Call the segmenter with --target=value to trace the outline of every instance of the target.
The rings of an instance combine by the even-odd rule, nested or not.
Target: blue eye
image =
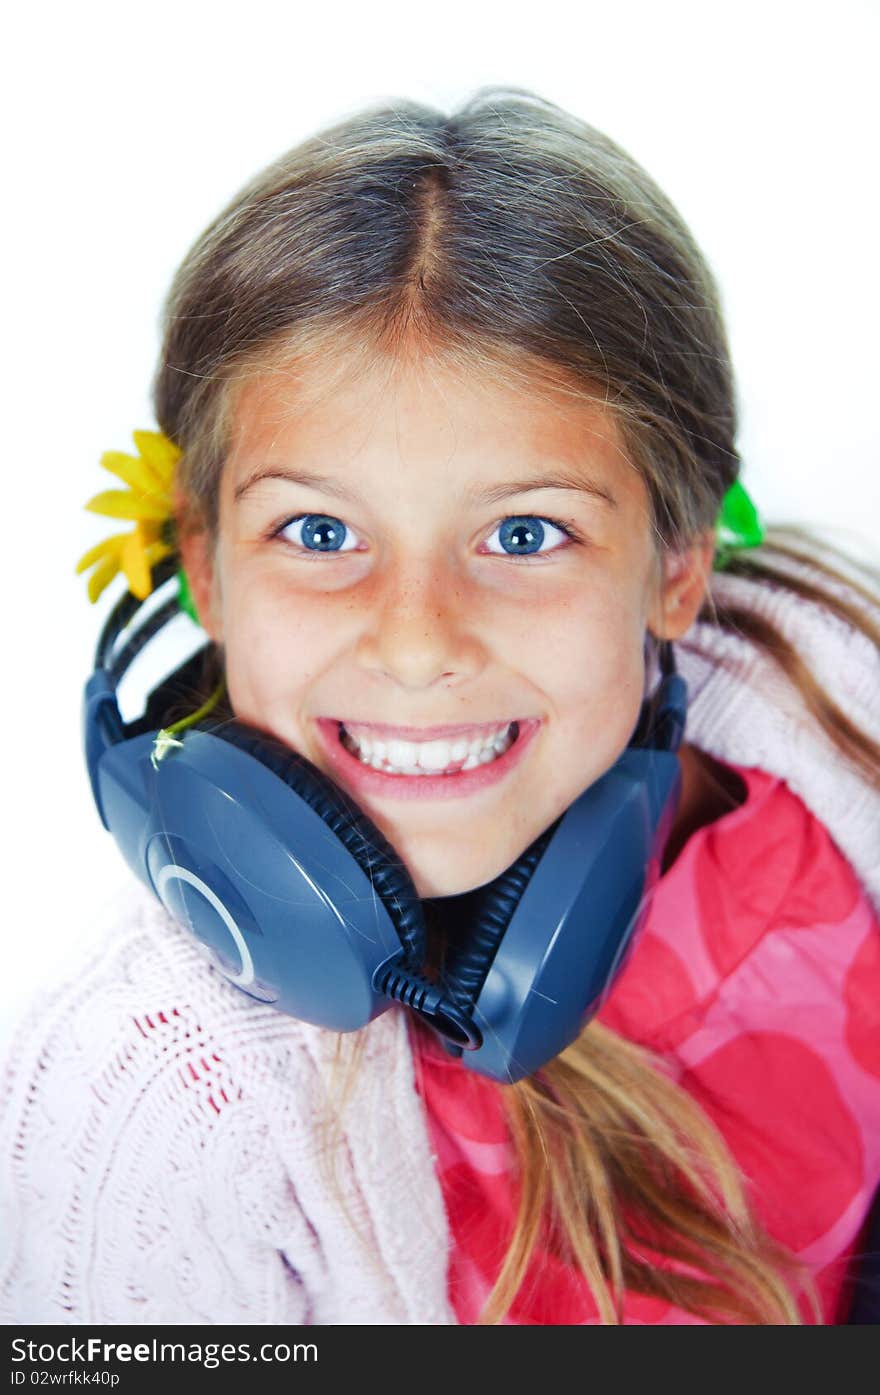
[[[489,547],[489,550],[497,555],[518,556],[545,555],[540,551],[545,541],[555,542],[551,534],[559,535],[554,546],[543,551],[558,551],[559,543],[558,538],[573,540],[573,533],[562,524],[549,519],[533,516],[511,516],[501,521],[494,532],[498,531],[500,548]]]
[[[315,553],[324,553],[354,550],[357,545],[356,535],[338,518],[321,514],[307,514],[297,516],[289,520],[278,529],[275,536],[283,537],[286,542],[305,551]],[[286,538],[287,530],[300,528],[299,537]]]

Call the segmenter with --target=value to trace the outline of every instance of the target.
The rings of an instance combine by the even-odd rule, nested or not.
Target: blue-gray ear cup
[[[601,1006],[622,968],[644,921],[680,793],[680,771],[673,751],[628,748],[608,771],[588,788],[515,865],[481,893],[472,893],[467,938],[454,937],[442,987],[471,1011],[483,1041],[463,1057],[466,1066],[499,1081],[511,1082],[534,1072],[569,1045]],[[453,910],[451,897],[441,912]]]
[[[420,904],[405,868],[363,812],[347,809],[345,796],[302,758],[257,733],[228,722],[221,733],[193,726],[180,746],[153,765],[154,730],[112,740],[95,755],[95,741],[90,742],[99,808],[130,866],[180,924],[187,928],[231,984],[297,1018],[340,1031],[356,1030],[398,1000],[407,1004],[435,1029],[462,1044],[475,1044],[478,1035],[452,1002],[421,973],[425,940]],[[97,674],[87,689],[87,707],[107,706],[109,694],[97,691]]]
[[[252,996],[302,1019],[342,1031],[356,1029],[398,1000],[406,1004],[442,1035],[473,1047],[480,1039],[472,1023],[421,973],[426,945],[421,905],[404,864],[381,833],[349,796],[302,756],[268,734],[238,720],[224,705],[186,733],[186,742],[156,763],[151,757],[158,728],[202,702],[196,695],[215,685],[219,670],[211,645],[188,660],[150,692],[143,715],[125,726],[119,712],[114,688],[130,662],[170,617],[161,606],[114,653],[108,634],[101,635],[96,670],[85,687],[84,740],[95,800],[105,826],[113,833],[129,865],[205,949],[230,982]],[[118,607],[125,622],[133,615],[128,597]]]
[[[406,867],[381,832],[345,792],[327,778],[307,759],[281,742],[247,723],[233,720],[205,728],[221,739],[246,752],[275,774],[311,808],[315,811],[351,855],[368,878],[396,929],[408,963],[421,966],[426,952],[424,919],[419,898]]]
[[[432,903],[433,921],[444,934],[442,985],[445,992],[472,1018],[483,986],[502,940],[532,875],[557,826],[558,820],[528,848],[513,865],[486,886],[457,897],[435,898]],[[446,1048],[450,1055],[462,1055],[461,1048],[446,1041]],[[451,930],[457,921],[458,933]],[[467,927],[467,934],[461,933],[463,925]]]

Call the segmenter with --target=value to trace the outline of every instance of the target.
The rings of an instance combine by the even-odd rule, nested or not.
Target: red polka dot
[[[677,1044],[694,1029],[690,1011],[695,1005],[696,993],[684,963],[662,939],[646,930],[638,940],[629,963],[597,1016],[598,1021],[628,1039],[645,1044],[652,1043],[662,1028],[663,1044]]]
[[[449,1207],[451,1224],[457,1242],[484,1273],[496,1272],[503,1259],[513,1217],[513,1199],[508,1177],[497,1174],[487,1177],[464,1162],[447,1168],[443,1175],[444,1189]]]
[[[447,1169],[443,1175],[444,1193],[449,1213],[450,1228],[455,1245],[453,1253],[466,1256],[475,1265],[489,1287],[493,1285],[499,1273],[512,1238],[520,1192],[509,1175],[483,1178],[463,1163]],[[574,1268],[569,1268],[539,1240],[522,1283],[509,1311],[509,1319],[516,1325],[572,1325],[595,1319],[598,1311],[585,1280]],[[450,1272],[450,1285],[453,1293],[457,1287],[456,1270],[454,1263]]]
[[[855,875],[821,823],[785,785],[778,785],[759,817],[744,821],[736,827],[735,836],[727,836],[723,823],[716,832],[710,827],[694,869],[706,949],[721,974],[727,975],[769,929],[806,929],[822,922],[839,923],[852,911],[861,892]]]
[[[846,1008],[845,1036],[848,1047],[858,1064],[866,1071],[880,1078],[880,925],[875,923],[854,957],[844,982],[844,1000]]]
[[[801,1249],[823,1235],[839,1217],[864,1183],[861,1135],[823,1060],[804,1043],[781,1033],[749,1031],[722,1046],[696,1068],[684,1073],[681,1082],[718,1125],[747,1179],[755,1179],[756,1187],[749,1191],[758,1212],[771,1234],[793,1249]]]
[[[508,1175],[488,1178],[463,1163],[446,1169],[443,1176],[444,1192],[449,1214],[450,1228],[457,1252],[467,1257],[477,1268],[489,1286],[493,1285],[501,1268],[511,1240],[518,1197]],[[510,1317],[517,1322],[528,1321],[531,1302],[547,1303],[550,1285],[542,1281],[533,1287],[534,1274],[530,1270]]]
[[[500,1092],[504,1087],[489,1079],[475,1074],[449,1058],[454,1067],[450,1070],[443,1061],[439,1063],[433,1057],[420,1055],[421,1080],[430,1103],[430,1111],[445,1127],[467,1139],[483,1143],[501,1143],[509,1141],[510,1136]]]

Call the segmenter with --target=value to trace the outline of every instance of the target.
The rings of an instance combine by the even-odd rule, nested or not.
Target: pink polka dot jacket
[[[757,1211],[769,1232],[807,1260],[814,1274],[827,1323],[845,1316],[848,1291],[842,1288],[858,1233],[880,1179],[880,924],[855,875],[818,820],[779,779],[743,766],[749,793],[744,805],[694,834],[657,887],[644,932],[598,1018],[608,1027],[651,1050],[719,1128],[746,1178]],[[511,1172],[512,1155],[497,1086],[461,1069],[425,1031],[414,1032],[418,1088],[425,1105],[451,1232],[450,1296],[460,1323],[474,1323],[496,1277],[511,1235],[519,1194]],[[516,1324],[596,1323],[599,1314],[584,1282],[551,1253],[539,1248],[507,1320]],[[698,1319],[666,1303],[632,1293],[623,1308],[626,1322],[684,1324]]]
[[[342,1037],[253,1003],[218,975],[147,890],[132,880],[102,914],[102,927],[76,970],[22,1014],[3,1064],[0,1127],[0,1319],[4,1324],[472,1324],[509,1239],[514,1199],[497,1085],[474,1076],[423,1039],[404,1009],[394,1006],[356,1034]],[[746,803],[692,835],[657,887],[645,930],[600,1016],[606,1025],[653,1050],[724,1133],[767,1228],[806,1259],[817,1277],[826,1323],[846,1321],[843,1275],[880,1177],[880,793],[828,743],[779,669],[739,637],[696,623],[675,651],[691,697],[686,739],[739,771],[749,788]],[[783,629],[852,719],[880,740],[880,655],[845,623],[779,590],[720,574],[711,583],[719,601],[751,607]],[[508,1315],[512,1324],[592,1323],[596,1314],[578,1278],[539,1255],[536,1276]],[[632,1294],[624,1316],[631,1323],[687,1323],[694,1318]],[[356,1040],[362,1053],[334,1138],[327,1119]]]

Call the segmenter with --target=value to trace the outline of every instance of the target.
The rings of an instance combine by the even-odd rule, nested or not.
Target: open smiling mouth
[[[347,728],[344,723],[339,722],[339,739],[344,748],[363,764],[383,773],[402,777],[450,776],[493,763],[506,753],[519,737],[519,722],[502,723],[473,738],[457,737],[418,742],[395,738],[385,739]]]

